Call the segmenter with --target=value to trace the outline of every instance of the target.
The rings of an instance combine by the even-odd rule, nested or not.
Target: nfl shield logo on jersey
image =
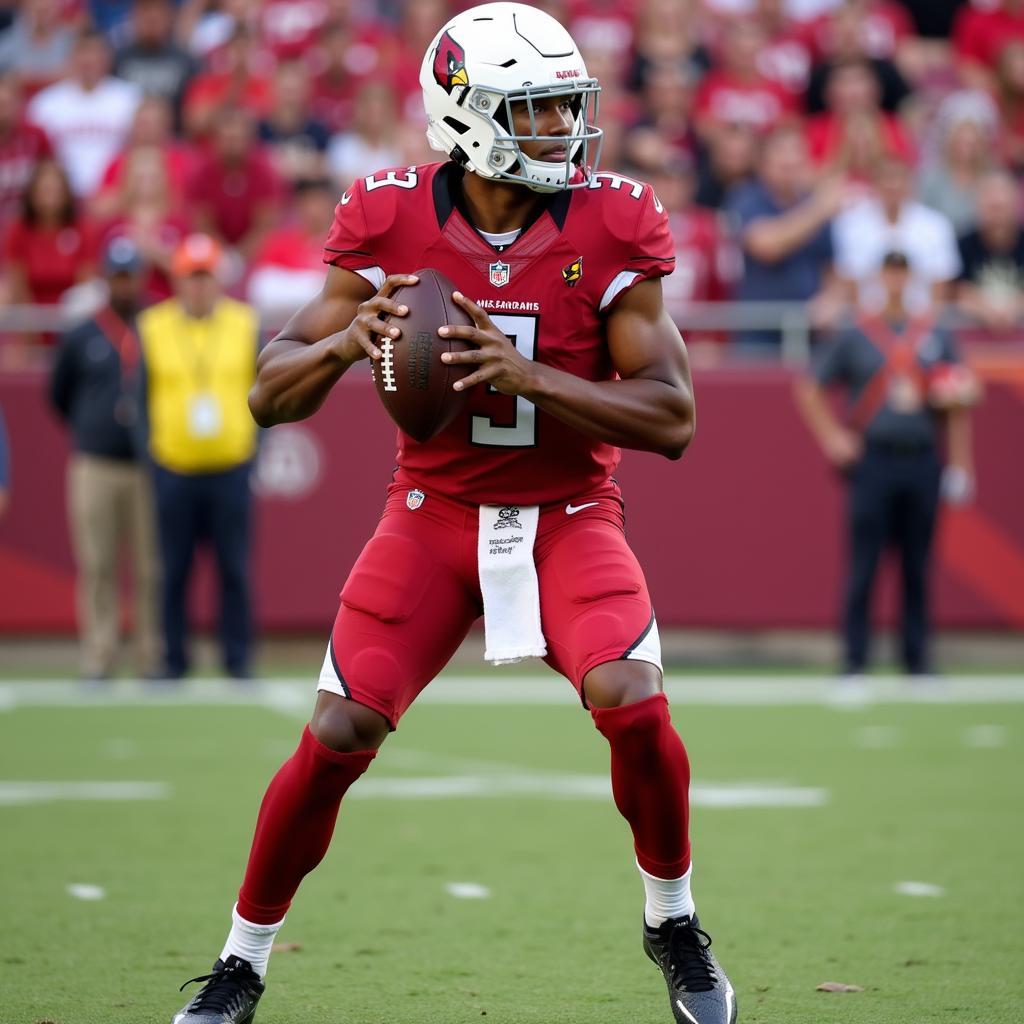
[[[489,276],[490,284],[497,288],[505,286],[508,282],[510,278],[510,266],[502,261],[498,261],[489,265]]]
[[[407,494],[406,502],[408,509],[415,511],[422,505],[425,499],[425,493],[418,489],[412,489]]]

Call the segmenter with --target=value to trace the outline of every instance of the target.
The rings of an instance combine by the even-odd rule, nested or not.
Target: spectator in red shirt
[[[452,13],[452,4],[447,0],[401,0],[397,35],[381,42],[382,66],[398,94],[400,115],[409,118],[422,118],[423,114],[421,90],[419,84],[419,71],[424,53],[438,31],[438,26],[443,25]]]
[[[778,83],[767,78],[756,68],[758,55],[766,43],[764,32],[756,22],[744,19],[736,19],[721,40],[721,65],[708,73],[701,83],[696,98],[697,129],[706,140],[723,124],[746,123],[762,134],[770,133],[786,116],[796,113],[797,103],[792,95]]]
[[[915,24],[905,8],[888,0],[845,0],[840,13],[830,11],[815,18],[807,27],[807,36],[817,56],[826,57],[834,55],[838,48],[836,37],[837,22],[847,22],[856,27],[862,53],[868,58],[895,61],[899,58],[902,44],[915,35]]]
[[[4,248],[3,300],[10,303],[57,304],[67,290],[93,276],[95,264],[94,232],[80,213],[67,177],[60,164],[53,159],[44,159],[37,164],[25,190],[21,214],[8,228]],[[48,335],[30,340],[51,343],[54,336]]]
[[[890,58],[872,55],[865,41],[857,4],[847,4],[830,14],[828,47],[812,70],[805,99],[808,113],[819,113],[827,108],[826,99],[830,79],[835,69],[851,62],[860,62],[869,67],[878,81],[881,108],[888,112],[896,112],[911,90],[900,70]]]
[[[323,242],[325,226],[331,223],[337,192],[326,178],[298,180],[293,187],[293,217],[269,233],[254,261],[248,285],[247,299],[268,321],[279,325],[297,308],[316,295],[324,283]]]
[[[120,190],[126,165],[135,149],[158,149],[161,153],[167,185],[170,191],[172,205],[177,209],[184,205],[186,184],[195,155],[172,135],[173,114],[170,103],[162,97],[150,96],[143,100],[136,113],[125,148],[115,156],[104,173],[99,190],[91,202],[91,212],[95,219],[102,220],[114,215],[120,201]]]
[[[969,86],[990,89],[993,85],[993,72],[1001,51],[1008,41],[1024,39],[1024,0],[989,0],[985,3],[972,3],[961,8],[954,23],[952,41],[961,79]]]
[[[327,26],[320,40],[319,57],[322,63],[321,70],[313,79],[310,106],[311,115],[326,126],[331,133],[342,131],[349,123],[360,76],[351,65],[351,58],[354,48],[352,31],[347,23],[335,22]],[[359,66],[369,64],[375,70],[378,59],[376,50],[370,47],[363,47],[367,52],[363,53]]]
[[[757,55],[757,68],[765,77],[779,83],[798,98],[805,92],[811,71],[813,53],[807,30],[791,21],[787,13],[785,0],[757,0],[756,16],[767,39]]]
[[[255,39],[250,29],[245,24],[239,23],[229,41],[216,56],[216,69],[200,74],[193,79],[186,93],[184,105],[184,121],[187,132],[195,138],[207,138],[225,107],[235,106],[245,108],[257,117],[263,116],[269,108],[271,96],[269,76],[263,72]]]
[[[826,112],[811,117],[805,125],[809,151],[816,164],[855,181],[871,180],[878,159],[883,155],[895,157],[905,162],[911,161],[913,151],[910,141],[897,118],[881,110],[879,86],[869,64],[863,60],[852,60],[834,66],[826,90]]]
[[[125,161],[116,195],[117,206],[112,216],[101,230],[100,247],[103,252],[116,237],[129,238],[149,268],[143,289],[150,300],[157,301],[170,297],[172,290],[170,279],[172,255],[190,231],[190,225],[176,201],[168,179],[163,154],[159,148],[152,146],[138,146],[132,150]]]
[[[39,127],[25,121],[19,83],[14,75],[0,77],[0,227],[6,225],[16,215],[21,199],[33,170],[40,159],[52,156],[52,148],[46,135]]]
[[[256,144],[254,125],[251,115],[245,109],[234,107],[220,112],[211,140],[210,152],[200,159],[192,174],[186,191],[189,211],[199,231],[211,235],[236,254],[235,279],[240,276],[243,267],[259,248],[278,214],[279,180],[264,150]]]

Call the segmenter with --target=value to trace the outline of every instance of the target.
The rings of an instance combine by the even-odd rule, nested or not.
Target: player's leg
[[[603,501],[587,517],[547,532],[541,541],[538,565],[545,636],[549,644],[549,662],[575,684],[610,747],[612,797],[633,833],[635,857],[645,889],[644,949],[664,973],[675,1019],[700,1024],[731,1024],[735,1017],[735,1000],[730,983],[708,948],[711,940],[699,926],[690,890],[689,763],[683,742],[670,721],[668,702],[663,691],[658,630],[642,571],[626,542],[615,502]]]
[[[392,502],[372,540],[367,544],[346,583],[321,676],[315,710],[295,752],[273,778],[261,805],[247,868],[233,915],[233,926],[220,958],[221,972],[203,992],[231,991],[254,1007],[261,993],[271,945],[302,879],[317,866],[329,846],[343,798],[351,785],[365,772],[386,736],[418,694],[451,657],[479,613],[478,604],[456,562],[461,545],[459,524],[444,522],[441,510],[411,519],[402,494],[402,514],[396,515]],[[197,1010],[186,1008],[180,1022],[206,1022]],[[222,981],[224,965],[241,965],[237,977]]]

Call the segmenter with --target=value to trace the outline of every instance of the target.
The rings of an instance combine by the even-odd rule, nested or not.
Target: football
[[[380,360],[373,361],[373,377],[378,394],[387,412],[400,429],[419,442],[429,440],[452,422],[462,409],[469,395],[453,390],[453,383],[473,370],[473,366],[449,366],[441,361],[443,352],[464,350],[473,346],[462,340],[441,338],[436,331],[443,325],[472,325],[472,319],[451,299],[455,287],[444,275],[432,269],[414,271],[419,280],[417,284],[400,288],[393,295],[394,302],[408,306],[408,315],[395,319],[403,334],[397,339],[381,338],[379,344],[383,354]]]

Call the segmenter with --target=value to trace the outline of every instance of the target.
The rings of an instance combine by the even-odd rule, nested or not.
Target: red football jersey
[[[558,192],[513,243],[499,252],[472,227],[461,201],[461,169],[451,162],[386,170],[359,180],[342,196],[324,251],[324,262],[360,273],[378,288],[385,276],[434,267],[485,310],[525,357],[594,382],[614,378],[603,319],[620,296],[639,281],[672,273],[675,253],[665,214],[650,186],[616,174],[597,172],[589,187]],[[448,428],[424,444],[398,431],[398,479],[469,502],[539,504],[566,500],[605,481],[619,462],[620,450],[577,431],[520,396],[505,396],[489,387],[475,387],[464,411]]]

